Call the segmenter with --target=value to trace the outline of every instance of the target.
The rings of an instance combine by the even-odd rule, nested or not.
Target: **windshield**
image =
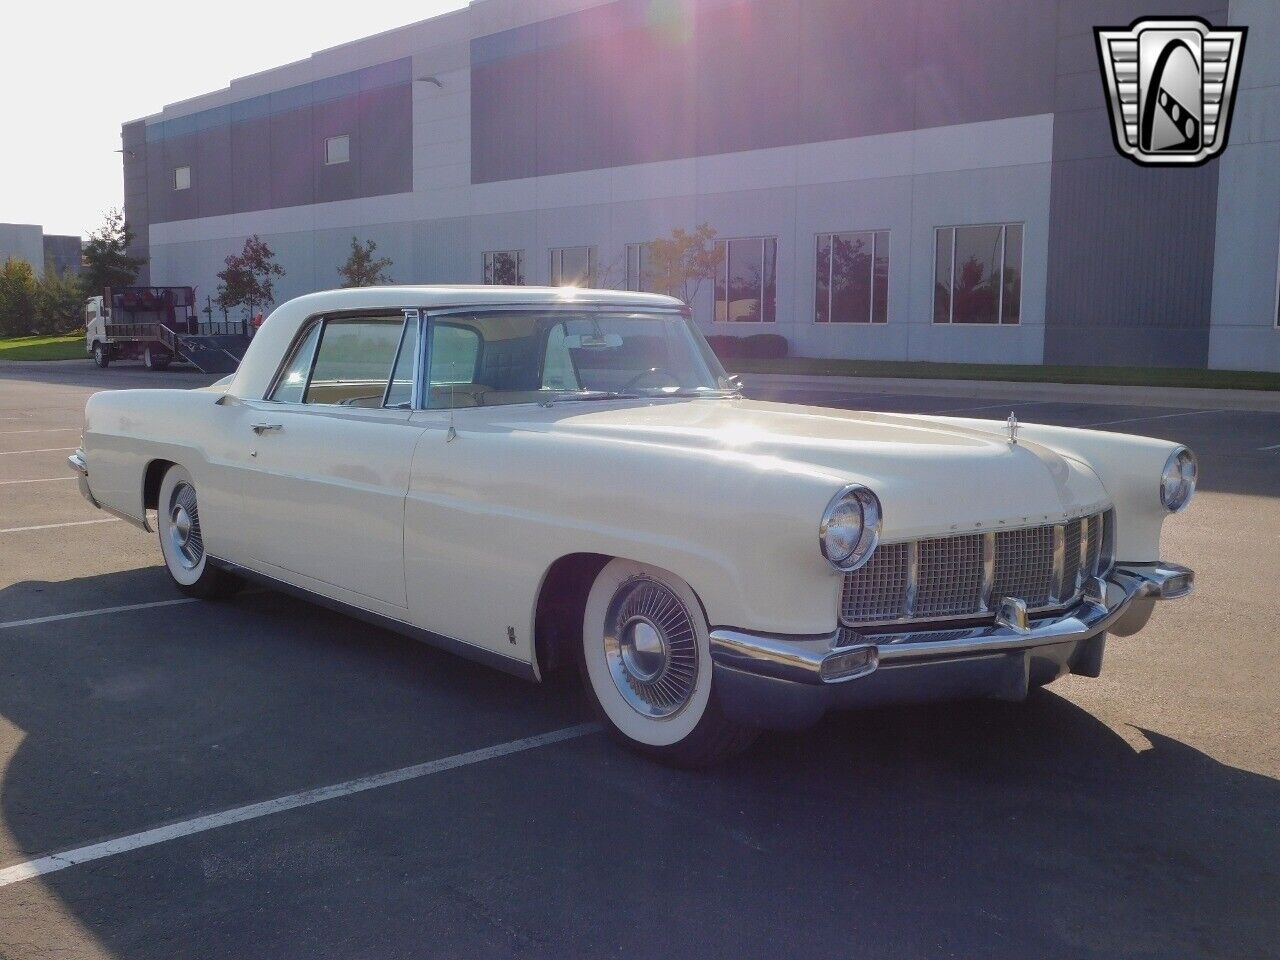
[[[700,333],[688,318],[672,313],[572,311],[532,309],[450,314],[432,318],[429,353],[429,406],[439,408],[630,397],[723,396],[733,392],[725,372]]]

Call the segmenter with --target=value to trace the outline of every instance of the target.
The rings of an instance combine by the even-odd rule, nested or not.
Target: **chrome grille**
[[[913,609],[914,615],[922,617],[956,616],[975,612],[974,602],[981,594],[982,562],[982,537],[977,535],[926,539],[918,542],[918,572]]]
[[[851,625],[988,617],[1002,597],[1019,597],[1033,610],[1069,605],[1079,597],[1085,580],[1109,569],[1114,526],[1110,511],[1058,524],[883,544],[864,567],[845,575],[840,606],[841,623]]]

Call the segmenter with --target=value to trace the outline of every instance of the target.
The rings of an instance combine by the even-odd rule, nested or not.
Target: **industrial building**
[[[201,302],[215,292],[222,261],[255,232],[268,241],[287,273],[277,284],[278,299],[335,285],[353,236],[376,241],[398,282],[502,282],[646,286],[646,243],[675,229],[710,224],[725,255],[720,274],[699,288],[694,312],[708,334],[783,334],[795,356],[944,361],[1143,365],[1280,370],[1277,281],[1280,258],[1280,5],[1264,0],[1116,0],[476,0],[462,10],[315,54],[122,126],[126,211],[153,284],[195,285]],[[1171,13],[1249,27],[1229,145],[1221,156],[1195,168],[1146,168],[1119,155],[1112,140],[1093,29]]]
[[[82,244],[80,236],[45,234],[41,225],[0,223],[0,263],[12,258],[27,261],[38,274],[49,267],[59,273],[70,271],[78,274],[81,269],[81,252]]]

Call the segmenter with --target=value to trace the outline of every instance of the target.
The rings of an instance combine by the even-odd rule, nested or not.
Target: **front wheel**
[[[709,766],[745,750],[754,740],[758,731],[726,719],[713,689],[708,629],[696,596],[685,582],[660,569],[616,558],[601,570],[591,588],[585,610],[580,665],[595,707],[613,737],[628,747],[671,765],[689,768]]]
[[[107,347],[100,343],[95,342],[92,350],[94,362],[97,367],[105,369],[109,366],[111,358]]]
[[[167,571],[179,590],[186,595],[203,599],[214,599],[231,595],[243,586],[240,579],[209,563],[204,546],[204,532],[201,525],[196,487],[190,473],[181,466],[174,465],[169,467],[162,480],[157,506],[157,528]]]

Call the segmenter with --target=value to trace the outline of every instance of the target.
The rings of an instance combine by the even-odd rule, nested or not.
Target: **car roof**
[[[273,310],[256,333],[227,392],[242,398],[260,398],[265,394],[285,352],[289,348],[303,323],[315,316],[334,312],[413,308],[432,310],[455,307],[465,309],[498,306],[567,306],[574,305],[669,310],[683,307],[682,302],[672,297],[639,292],[588,288],[473,285],[388,285],[381,286],[320,291],[289,300]]]

